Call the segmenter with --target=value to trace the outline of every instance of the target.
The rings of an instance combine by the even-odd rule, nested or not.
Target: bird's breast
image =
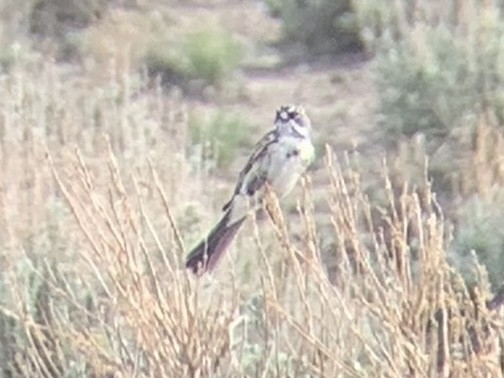
[[[315,150],[313,145],[310,140],[306,139],[299,143],[297,147],[299,159],[300,159],[302,163],[306,164],[306,166],[313,162],[315,155]]]
[[[314,150],[313,146],[309,140],[301,140],[291,139],[293,140],[285,139],[273,155],[268,176],[269,183],[280,198],[290,192],[313,159],[314,155]]]

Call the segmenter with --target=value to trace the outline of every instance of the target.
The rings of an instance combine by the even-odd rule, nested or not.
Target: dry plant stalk
[[[184,246],[167,198],[153,168],[151,172],[159,203],[166,212],[165,222],[177,236],[171,246],[162,245],[148,213],[135,175],[131,175],[134,191],[128,190],[114,154],[109,149],[108,166],[110,179],[106,187],[96,188],[93,175],[77,151],[77,180],[68,181],[50,161],[54,177],[86,240],[80,247],[79,256],[85,264],[75,278],[84,277],[89,281],[90,293],[83,302],[56,268],[47,265],[42,281],[46,285],[42,319],[29,319],[22,323],[30,339],[23,371],[49,377],[68,369],[69,359],[78,357],[84,361],[89,375],[115,376],[262,376],[379,377],[497,376],[501,370],[498,332],[501,297],[490,300],[484,281],[469,291],[460,277],[447,263],[445,253],[447,243],[442,216],[426,181],[424,193],[415,193],[405,186],[397,198],[385,170],[383,178],[389,202],[386,208],[375,209],[361,189],[359,173],[338,162],[328,147],[326,157],[330,185],[327,189],[327,204],[331,211],[330,231],[335,240],[330,250],[322,250],[319,241],[320,226],[314,211],[309,180],[303,182],[303,200],[298,207],[303,236],[295,240],[290,235],[289,219],[284,215],[275,196],[269,195],[267,208],[280,250],[266,250],[262,241],[265,271],[258,270],[262,284],[254,295],[264,300],[253,318],[243,304],[248,301],[236,276],[230,282],[195,279],[184,271],[174,256]],[[340,263],[336,279],[330,278],[322,262],[322,254],[332,254]],[[275,275],[272,253],[284,253],[285,275]],[[64,317],[54,306],[58,303],[72,307],[72,317]],[[251,364],[250,344],[261,348]],[[20,322],[22,317],[10,314]]]
[[[138,192],[131,198],[126,191],[115,157],[110,149],[109,168],[111,180],[105,193],[99,193],[93,185],[93,180],[82,158],[78,156],[78,165],[81,189],[78,194],[59,175],[55,168],[53,171],[57,182],[88,242],[80,254],[93,273],[103,295],[94,300],[105,301],[112,322],[102,322],[115,336],[110,335],[110,344],[118,344],[118,350],[110,350],[106,360],[116,361],[115,366],[111,366],[112,371],[118,367],[124,374],[134,372],[143,376],[207,376],[217,369],[228,348],[229,340],[228,328],[233,316],[236,303],[202,303],[186,273],[179,268],[173,254],[183,246],[169,209],[165,194],[154,171],[154,183],[177,241],[173,246],[162,246],[143,205],[142,199]],[[93,354],[93,346],[89,344],[84,353],[93,360],[99,360]],[[146,237],[156,241],[149,245]],[[137,189],[137,180],[133,177]]]
[[[45,70],[41,80],[48,85],[31,86],[38,78],[14,75],[0,90],[2,96],[12,98],[3,111],[8,132],[1,140],[2,183],[7,189],[1,193],[3,241],[7,248],[3,258],[10,269],[3,276],[2,285],[8,284],[8,304],[0,308],[0,351],[13,376],[78,376],[169,377],[304,376],[335,377],[500,376],[499,309],[502,304],[502,293],[491,299],[484,273],[476,287],[468,288],[446,260],[447,237],[444,220],[425,173],[420,193],[407,186],[395,188],[384,165],[382,188],[387,202],[380,207],[372,204],[362,187],[360,173],[339,162],[329,147],[326,154],[328,182],[324,200],[329,211],[320,216],[314,209],[310,179],[306,178],[297,216],[285,214],[274,195],[268,201],[269,220],[263,226],[255,224],[255,244],[244,234],[236,243],[239,255],[258,253],[262,269],[252,269],[259,283],[255,286],[243,275],[239,256],[229,273],[221,270],[207,280],[196,280],[181,268],[180,260],[184,253],[187,230],[177,226],[180,195],[171,175],[147,156],[151,140],[138,141],[132,118],[151,111],[123,96],[124,109],[141,109],[125,116],[115,104],[117,100],[94,96],[104,104],[87,104],[103,129],[83,132],[90,114],[76,112],[82,99],[58,84],[50,70]],[[45,99],[54,109],[54,115],[35,105],[27,116],[16,111],[34,97]],[[69,155],[60,146],[79,137],[84,138],[83,148]],[[164,115],[159,97],[151,99],[157,124],[163,124]],[[43,238],[32,230],[46,226],[48,242],[26,243],[32,237]],[[55,218],[40,209],[50,202],[58,204]],[[175,147],[167,146],[162,156],[176,163]],[[485,183],[500,177],[500,159]],[[132,154],[142,169],[135,169],[125,155]],[[335,261],[336,270],[329,272],[322,261]],[[101,131],[110,132],[110,142],[100,139]],[[481,137],[481,152],[492,137]],[[299,235],[293,234],[293,222],[301,224]],[[138,122],[151,131],[152,122],[145,120]],[[34,119],[41,120],[32,134],[30,126]],[[17,123],[26,125],[25,131],[10,127]],[[43,157],[46,143],[50,152],[48,162]],[[169,121],[170,133],[176,136],[176,127]],[[273,231],[271,240],[264,236],[270,226]],[[489,162],[492,157],[482,154],[480,161]],[[499,138],[493,142],[497,151],[502,142]],[[47,256],[38,249],[47,244]],[[16,220],[16,211],[27,216]]]
[[[499,315],[496,310],[503,304],[498,294],[492,301],[483,280],[478,287],[467,289],[461,277],[446,262],[447,238],[442,214],[427,181],[421,186],[427,189],[418,194],[404,187],[398,199],[385,171],[384,186],[388,194],[388,206],[384,209],[374,209],[360,188],[360,179],[357,172],[346,171],[334,159],[333,151],[327,150],[327,162],[331,183],[328,194],[335,240],[333,252],[340,265],[334,285],[330,283],[320,259],[316,234],[316,219],[308,202],[303,204],[302,217],[305,230],[311,230],[301,246],[296,246],[290,239],[277,201],[269,200],[270,214],[281,245],[286,252],[289,269],[288,283],[277,282],[278,278],[268,275],[265,288],[268,306],[275,317],[270,326],[282,335],[281,341],[294,357],[298,371],[318,376],[373,376],[394,377],[417,376],[500,376]],[[281,296],[275,291],[283,285],[290,289]],[[374,226],[377,211],[382,221],[379,226]],[[498,302],[498,307],[491,306]]]

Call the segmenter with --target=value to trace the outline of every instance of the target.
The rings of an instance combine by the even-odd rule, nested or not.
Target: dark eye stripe
[[[276,120],[280,120],[287,121],[293,119],[299,119],[301,115],[296,106],[281,106],[277,111]]]

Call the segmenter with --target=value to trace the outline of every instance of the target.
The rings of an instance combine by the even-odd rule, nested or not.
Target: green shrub
[[[450,204],[449,217],[456,211],[455,192],[466,202],[456,216],[455,241],[452,252],[453,262],[464,274],[467,280],[475,281],[473,257],[485,266],[493,286],[498,285],[504,269],[504,234],[500,229],[504,207],[502,191],[489,197],[483,195],[485,188],[490,188],[499,182],[499,169],[495,168],[495,162],[499,161],[500,151],[493,146],[497,141],[497,134],[482,138],[480,127],[484,124],[498,127],[504,123],[504,65],[504,28],[500,9],[494,4],[478,2],[467,2],[468,9],[457,9],[459,2],[428,2],[410,7],[407,1],[397,1],[393,9],[386,10],[382,1],[364,11],[362,6],[358,12],[360,21],[367,25],[368,38],[364,39],[373,43],[372,49],[376,52],[375,71],[382,125],[396,141],[399,136],[423,138],[426,153],[430,154],[430,178],[435,177],[434,184],[440,188],[438,197]],[[408,147],[404,155],[412,156],[412,150]]]
[[[476,195],[463,205],[460,212],[460,223],[455,233],[453,246],[451,254],[454,265],[458,267],[468,281],[472,282],[476,281],[474,259],[486,267],[491,284],[495,290],[504,282],[502,273],[504,269],[504,230],[502,226],[504,222],[504,191],[500,188],[495,188],[488,196]]]
[[[452,25],[447,22],[441,22],[436,26],[431,26],[425,22],[417,22],[405,36],[398,41],[391,38],[382,38],[376,64],[377,84],[380,96],[381,110],[384,123],[389,130],[399,134],[411,135],[419,131],[445,135],[452,128],[476,119],[483,110],[490,110],[496,114],[500,121],[504,120],[504,93],[502,85],[504,81],[504,73],[502,62],[504,58],[504,27],[498,10],[494,8],[493,13],[485,13],[485,16],[476,16],[470,20],[471,25]]]
[[[216,27],[209,27],[189,34],[183,38],[181,43],[174,45],[162,40],[153,44],[147,53],[146,64],[151,73],[160,74],[168,82],[182,86],[187,86],[187,82],[193,80],[202,80],[205,84],[220,87],[231,77],[240,64],[243,54],[243,48],[239,41],[227,31]]]
[[[359,26],[361,39],[367,49],[373,52],[379,42],[380,38],[384,35],[397,37],[400,33],[399,20],[398,20],[400,13],[396,6],[392,6],[388,0],[357,0],[352,2],[353,7]]]
[[[358,49],[362,47],[356,18],[350,0],[313,0],[309,1],[289,0],[267,0],[271,15],[280,17],[282,21],[283,38],[288,42],[297,42],[311,53],[324,53]]]
[[[73,28],[81,28],[87,26],[102,15],[106,10],[107,6],[107,2],[103,0],[35,0],[31,2],[30,26],[30,30],[35,33],[50,37],[62,37]]]
[[[240,361],[243,370],[248,377],[257,376],[260,371],[266,370],[267,376],[308,376],[307,372],[302,370],[302,359],[298,358],[293,358],[293,356],[283,351],[279,344],[267,339],[261,331],[267,327],[268,320],[265,316],[266,306],[264,297],[256,294],[246,301],[241,307],[241,322],[237,323],[231,330],[231,349],[236,360]],[[274,355],[276,360],[274,364],[265,363],[271,355]]]
[[[165,40],[154,44],[148,51],[145,58],[145,64],[150,75],[159,76],[162,80],[164,82],[176,85],[180,87],[184,87],[185,83],[188,79],[188,75],[187,70],[183,61],[183,57],[177,49],[170,46]]]
[[[246,142],[247,136],[250,126],[246,121],[239,116],[235,114],[223,112],[218,112],[206,119],[198,115],[192,114],[189,120],[189,130],[191,139],[193,146],[197,146],[200,151],[200,155],[203,160],[214,162],[218,168],[224,168],[228,166],[236,156],[237,149]]]
[[[207,83],[218,86],[235,71],[241,60],[243,51],[241,45],[236,39],[231,36],[229,32],[218,28],[209,28],[201,30],[189,35],[183,45],[183,50],[184,56],[187,60],[187,71],[191,77],[205,80]]]

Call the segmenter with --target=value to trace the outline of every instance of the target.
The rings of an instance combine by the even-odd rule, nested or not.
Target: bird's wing
[[[249,158],[245,166],[241,171],[239,175],[238,181],[233,194],[233,198],[223,206],[223,212],[229,209],[235,196],[240,194],[252,197],[260,187],[261,188],[267,179],[269,163],[268,155],[268,151],[278,140],[278,134],[276,130],[272,130],[260,139],[258,143],[255,145],[253,154]]]

